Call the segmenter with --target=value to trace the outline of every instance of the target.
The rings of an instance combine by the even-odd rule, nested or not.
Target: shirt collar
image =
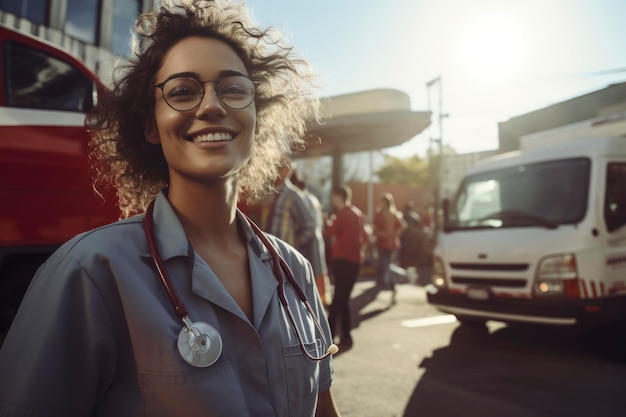
[[[155,237],[163,260],[167,260],[178,256],[189,257],[193,255],[193,249],[188,240],[183,227],[166,195],[165,191],[161,191],[156,198],[153,214]],[[236,219],[239,229],[243,235],[248,245],[252,250],[256,256],[264,260],[270,259],[270,254],[253,230],[248,218],[239,210],[236,211]]]
[[[263,260],[269,259],[271,258],[269,252],[265,247],[252,228],[250,224],[250,220],[238,209],[236,213],[237,219],[237,223],[240,231],[243,235],[249,247],[253,251],[255,255]]]
[[[192,255],[193,249],[190,245],[183,227],[173,209],[164,191],[162,191],[156,196],[153,214],[153,220],[155,237],[162,259],[165,260],[180,256],[187,257]],[[250,220],[239,210],[236,211],[236,220],[240,231],[243,235],[248,245],[256,256],[264,260],[270,259],[270,254],[261,241],[256,235],[250,224]]]
[[[237,222],[241,232],[245,238],[248,244],[248,249],[249,263],[253,296],[253,326],[259,329],[270,305],[276,294],[276,290],[278,283],[273,273],[271,263],[271,256],[268,249],[264,245],[254,231],[247,217],[238,210],[237,213]]]
[[[237,209],[236,218],[239,229],[247,242],[253,294],[253,325],[258,329],[276,292],[277,282],[272,272],[270,253],[257,236],[252,228],[247,217]],[[187,238],[184,229],[167,198],[165,191],[161,191],[156,198],[153,214],[155,239],[163,261],[177,257],[183,257],[194,258],[193,249]],[[238,311],[231,302],[225,302],[222,293],[193,275],[193,291],[204,298],[236,313]]]
[[[154,207],[153,216],[155,239],[157,243],[162,260],[167,260],[176,257],[191,257],[194,252],[188,240],[183,227],[173,209],[163,189],[157,196]]]

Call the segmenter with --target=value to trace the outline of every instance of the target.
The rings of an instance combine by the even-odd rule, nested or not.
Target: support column
[[[107,49],[111,50],[113,46],[112,44],[113,34],[113,19],[115,10],[115,6],[113,1],[109,0],[101,0],[101,12],[99,15],[100,23],[98,37],[99,42],[99,46]]]
[[[63,31],[65,27],[67,16],[67,9],[68,5],[67,0],[51,0],[49,8],[49,27]]]
[[[343,152],[338,150],[334,150],[332,156],[332,189],[339,187],[343,185],[343,163],[342,165]]]

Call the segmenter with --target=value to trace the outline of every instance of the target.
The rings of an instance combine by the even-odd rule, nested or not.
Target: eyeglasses
[[[198,79],[184,75],[179,75],[168,79],[154,86],[161,89],[165,101],[172,109],[182,112],[192,110],[199,106],[203,99],[206,91],[204,85],[207,83],[215,83],[215,88],[214,92],[222,104],[231,109],[239,110],[247,107],[251,104],[255,97],[256,83],[246,76],[242,75],[233,75],[217,80],[198,81]]]

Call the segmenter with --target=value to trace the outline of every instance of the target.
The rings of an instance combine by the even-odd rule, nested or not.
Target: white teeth
[[[210,133],[194,137],[192,142],[207,142],[226,141],[231,140],[233,136],[231,133],[223,132],[217,132],[213,133]]]

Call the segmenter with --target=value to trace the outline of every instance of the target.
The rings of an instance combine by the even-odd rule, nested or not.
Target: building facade
[[[568,125],[597,117],[626,111],[626,82],[609,85],[604,88],[582,95],[512,118],[507,121],[499,123],[499,152],[503,153],[519,149],[522,136]]]
[[[99,75],[106,84],[111,80],[111,71],[116,62],[129,56],[130,50],[131,29],[138,14],[142,11],[152,9],[157,0],[0,0],[0,24],[17,29],[46,40],[62,47],[74,55]]]

